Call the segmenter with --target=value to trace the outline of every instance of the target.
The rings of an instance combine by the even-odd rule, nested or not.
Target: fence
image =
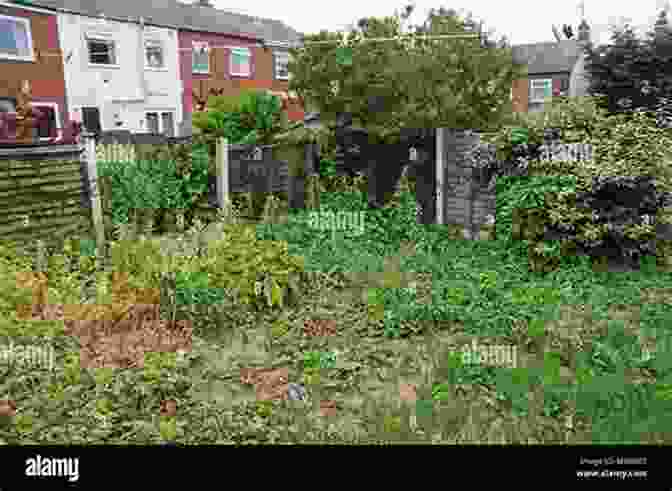
[[[289,208],[298,209],[305,208],[308,196],[307,187],[311,175],[315,175],[313,157],[314,149],[311,144],[302,145],[280,144],[259,146],[230,144],[222,138],[217,141],[215,154],[209,156],[214,162],[215,173],[210,175],[208,193],[193,205],[195,217],[206,220],[215,218],[218,208],[222,208],[225,202],[231,202],[233,193],[251,192],[257,202],[263,204],[270,193],[286,193]],[[192,142],[193,138],[166,138],[159,135],[130,135],[126,132],[109,132],[100,139],[96,149],[97,161],[132,162],[140,155],[151,153],[158,146]],[[103,182],[102,190],[103,212],[106,228],[111,229],[111,189],[107,183]],[[176,232],[181,230],[177,216],[182,213],[178,210],[174,210],[174,217],[167,222],[174,222]],[[319,194],[319,186],[312,186],[313,196]]]
[[[494,190],[488,191],[481,179],[481,174],[466,162],[466,152],[481,141],[481,135],[475,132],[441,128],[436,131],[436,169],[435,188],[436,204],[435,223],[452,226],[466,239],[484,239],[492,236],[488,228],[494,224],[496,197]],[[542,146],[542,159],[561,161],[592,159],[592,146],[584,144],[568,144],[554,142],[546,146]]]
[[[97,143],[94,134],[85,134],[76,145],[56,145],[34,144],[0,148],[0,233],[3,238],[30,245],[40,239],[51,244],[70,236],[89,236],[94,232],[98,244],[105,244],[105,231],[111,215],[111,190],[107,182],[97,178],[97,164],[99,157],[110,157],[109,143]],[[254,193],[287,192],[290,208],[304,208],[306,204],[306,178],[313,175],[312,146],[273,145],[257,147],[246,145],[228,145],[225,139],[220,139],[217,144],[214,201],[210,195],[200,203],[201,211],[211,216],[216,215],[216,209],[231,199],[231,193],[250,191]],[[136,150],[113,142],[113,151],[121,152],[127,161]],[[168,139],[161,144],[177,143],[181,139]]]
[[[14,240],[21,244],[31,245],[40,239],[49,244],[77,234],[90,235],[93,228],[99,241],[103,235],[101,209],[94,182],[88,178],[96,175],[95,142],[89,134],[82,143],[68,145],[27,144],[0,148],[0,236],[4,239]]]
[[[219,173],[221,180],[218,188],[218,203],[220,207],[225,200],[231,199],[231,193],[240,192],[250,192],[264,196],[270,193],[287,192],[288,206],[295,209],[302,209],[306,207],[306,185],[309,177],[314,174],[313,148],[311,144],[293,146],[282,144],[261,146],[228,144],[227,139],[221,139],[218,146],[220,150],[217,155],[218,169],[227,170]]]
[[[172,145],[178,143],[188,143],[191,138],[169,137],[161,134],[139,133],[132,133],[127,130],[113,130],[104,132],[96,136],[96,140],[97,160],[110,162],[114,161],[121,162],[130,162],[135,161],[153,151],[156,145]]]

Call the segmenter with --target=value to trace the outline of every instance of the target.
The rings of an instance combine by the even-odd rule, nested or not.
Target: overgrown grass
[[[257,227],[258,238],[288,241],[290,253],[305,256],[306,269],[315,272],[314,282],[299,305],[276,312],[256,312],[215,305],[183,306],[197,327],[192,351],[181,357],[161,355],[141,370],[120,370],[108,375],[78,368],[78,343],[69,337],[6,340],[21,343],[47,343],[55,348],[54,370],[0,364],[0,392],[18,403],[16,422],[0,428],[0,441],[7,443],[157,443],[169,438],[185,444],[226,443],[378,443],[401,442],[450,443],[670,443],[672,439],[671,274],[651,268],[631,273],[595,272],[586,261],[545,275],[530,273],[524,260],[501,241],[449,240],[443,228],[416,225],[414,199],[409,193],[397,196],[394,206],[378,211],[368,210],[362,193],[323,193],[321,210],[364,211],[365,234],[359,235],[312,229],[308,214],[292,214],[287,224],[264,224]],[[260,403],[238,378],[241,367],[287,367],[289,379],[306,387],[308,403]],[[335,321],[337,336],[310,338],[301,329],[309,318]],[[176,399],[179,411],[168,430],[154,421],[161,400]],[[320,402],[331,401],[337,406],[334,416],[319,417]],[[481,353],[480,360],[464,355]]]

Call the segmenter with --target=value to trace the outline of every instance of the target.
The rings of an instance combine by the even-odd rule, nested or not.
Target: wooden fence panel
[[[98,226],[100,211],[95,190],[90,190],[91,182],[88,176],[96,174],[95,148],[92,137],[82,135],[86,144],[66,145],[27,144],[0,148],[0,226],[0,237],[31,246],[40,241],[50,244],[58,243],[73,235],[91,235],[92,227],[100,238]]]

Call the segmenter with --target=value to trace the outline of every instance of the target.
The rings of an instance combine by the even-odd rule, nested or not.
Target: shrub
[[[302,258],[288,255],[287,243],[257,240],[253,227],[236,223],[214,223],[203,231],[194,230],[190,235],[193,248],[190,254],[166,254],[157,240],[126,240],[115,243],[111,248],[112,261],[116,271],[128,273],[137,287],[158,287],[166,275],[180,270],[179,282],[190,291],[182,293],[184,298],[195,298],[208,297],[207,303],[214,303],[212,294],[218,289],[235,292],[240,302],[259,308],[283,307],[288,301],[295,301],[300,290],[303,270]],[[208,286],[203,281],[207,274]]]
[[[254,143],[265,144],[271,143],[274,135],[282,131],[287,125],[286,116],[282,110],[282,104],[279,98],[265,91],[247,90],[234,97],[228,96],[220,96],[210,97],[208,101],[208,110],[194,114],[193,125],[204,135],[212,137],[226,137],[230,143],[241,144],[250,144]]]
[[[545,203],[538,204],[546,210],[542,213],[545,233],[533,239],[529,257],[534,257],[537,251],[559,251],[548,240],[571,241],[593,256],[608,255],[632,260],[642,255],[653,253],[655,234],[654,218],[666,223],[665,209],[668,205],[672,182],[670,145],[672,141],[668,131],[656,124],[656,120],[644,112],[611,116],[596,108],[593,98],[585,98],[581,101],[561,100],[540,114],[521,116],[515,122],[524,126],[503,128],[485,141],[496,145],[496,157],[486,155],[484,168],[490,167],[490,176],[520,175],[571,176],[576,178],[575,191],[561,190],[546,197]],[[586,142],[592,145],[593,161],[551,162],[538,160],[538,145],[550,137],[559,138],[564,142]],[[524,128],[528,136],[527,147],[515,138],[523,132],[519,129]],[[506,198],[514,200],[506,206],[516,208],[520,200],[512,193]],[[496,219],[499,231],[513,215]],[[499,194],[498,184],[498,208],[504,197]],[[623,201],[629,194],[633,199]]]

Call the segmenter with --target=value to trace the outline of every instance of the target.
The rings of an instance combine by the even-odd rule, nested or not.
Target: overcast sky
[[[442,6],[455,9],[462,13],[471,12],[476,20],[484,21],[486,30],[493,30],[496,40],[505,35],[512,44],[555,41],[551,27],[554,23],[559,29],[564,22],[573,26],[575,32],[581,17],[577,0],[560,0],[555,2],[526,0],[454,0],[447,2],[432,0],[415,0],[417,14],[411,19],[416,24],[425,16],[428,9]],[[265,0],[211,0],[216,8],[232,10],[241,13],[280,20],[300,32],[311,33],[326,29],[332,31],[339,30],[365,16],[388,16],[408,2],[395,0],[337,0],[333,1],[287,0],[276,2]],[[658,13],[665,4],[665,0],[585,0],[585,16],[595,35],[593,40],[598,43],[609,42],[609,24],[620,24],[623,18],[629,19],[632,25],[643,28],[644,33],[655,21]],[[183,0],[188,4],[192,0]],[[669,18],[672,23],[672,11]]]

